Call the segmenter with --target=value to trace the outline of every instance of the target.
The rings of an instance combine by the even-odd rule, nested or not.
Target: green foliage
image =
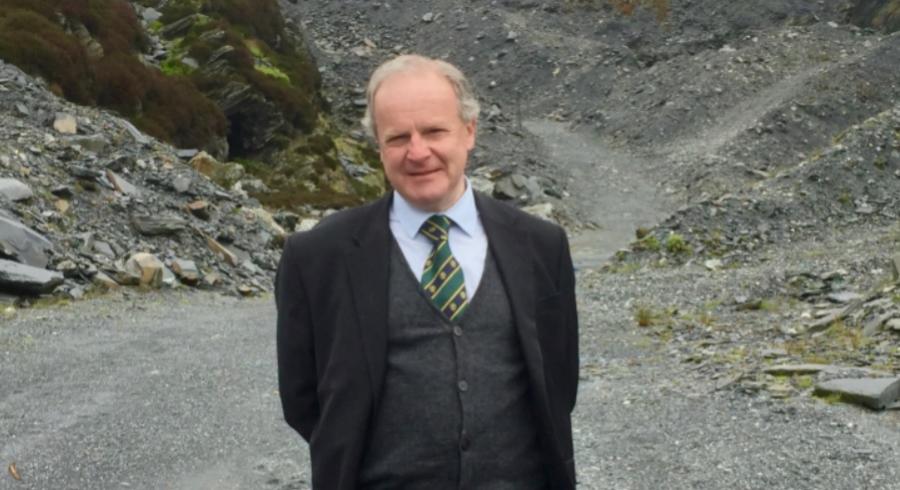
[[[651,251],[656,252],[660,250],[661,248],[660,242],[656,236],[651,234],[652,235],[647,235],[643,238],[637,241],[632,243],[632,250],[637,251]]]
[[[185,64],[180,60],[174,57],[169,57],[160,64],[160,68],[163,73],[168,76],[187,76],[194,70],[189,66]]]
[[[690,246],[688,245],[683,236],[674,232],[670,232],[666,239],[665,245],[667,252],[674,254],[687,254],[691,252]]]
[[[664,325],[671,326],[675,315],[677,314],[677,309],[673,308],[657,309],[645,304],[638,304],[634,310],[634,318],[639,327],[644,327]]]
[[[636,309],[634,316],[634,318],[637,324],[642,327],[647,327],[653,325],[655,319],[655,315],[653,311],[649,307],[641,306]]]

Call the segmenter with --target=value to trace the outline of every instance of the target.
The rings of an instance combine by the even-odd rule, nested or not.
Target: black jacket
[[[391,239],[388,220],[391,197],[390,193],[372,204],[334,214],[310,231],[293,234],[286,243],[276,279],[278,378],[285,419],[309,444],[314,490],[354,490],[372,416],[377,408],[386,366],[388,285]],[[579,367],[577,314],[574,292],[574,273],[565,232],[561,228],[476,192],[476,206],[508,294],[527,367],[545,461],[555,490],[575,489],[571,416],[576,400]]]

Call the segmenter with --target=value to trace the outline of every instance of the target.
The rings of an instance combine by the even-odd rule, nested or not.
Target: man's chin
[[[447,200],[447,193],[435,192],[418,192],[403,196],[408,202],[417,208],[422,210],[434,212],[441,211],[442,209],[442,203]]]

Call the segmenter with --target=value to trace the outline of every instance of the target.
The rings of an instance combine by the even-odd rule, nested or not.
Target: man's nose
[[[426,141],[420,134],[416,132],[411,135],[409,142],[407,154],[407,158],[414,161],[418,161],[426,159],[430,154],[430,150]]]

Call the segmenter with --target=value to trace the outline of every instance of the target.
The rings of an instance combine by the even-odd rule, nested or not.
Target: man
[[[314,490],[347,489],[575,489],[570,415],[576,400],[579,359],[573,268],[564,230],[473,191],[464,175],[469,153],[475,145],[478,104],[468,82],[458,69],[442,61],[407,54],[388,61],[373,72],[368,88],[368,107],[364,123],[377,142],[386,176],[395,190],[372,204],[337,213],[308,232],[295,234],[287,241],[276,280],[279,383],[285,419],[310,445]]]

